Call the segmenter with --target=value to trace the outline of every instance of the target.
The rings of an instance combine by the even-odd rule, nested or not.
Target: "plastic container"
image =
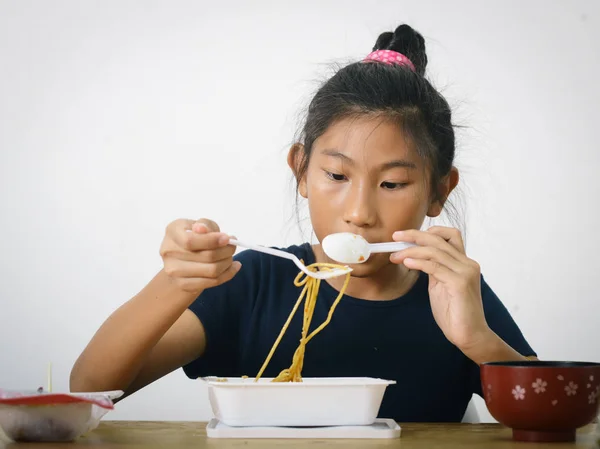
[[[101,419],[106,413],[114,408],[113,400],[124,393],[119,391],[94,393],[43,393],[0,390],[0,428],[12,441],[53,442],[59,442],[72,441],[97,427]]]
[[[387,386],[396,382],[374,378],[304,378],[302,382],[271,382],[272,378],[264,378],[256,382],[251,378],[228,378],[206,377],[202,379],[208,384],[209,400],[215,417],[227,426],[236,427],[263,426],[333,426],[370,425],[375,422]]]

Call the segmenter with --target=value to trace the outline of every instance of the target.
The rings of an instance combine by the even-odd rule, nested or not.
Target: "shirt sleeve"
[[[514,320],[507,309],[492,289],[481,276],[481,289],[484,311],[487,323],[492,330],[504,341],[516,351],[524,356],[537,356],[536,352],[532,349]],[[472,362],[472,368],[473,372],[472,381],[473,392],[483,397],[480,374],[480,367],[476,364]]]
[[[225,283],[202,292],[189,308],[198,318],[204,327],[206,342],[205,351],[203,355],[183,367],[183,371],[189,378],[194,379],[204,376],[211,376],[234,377],[238,375],[239,366],[239,345],[240,325],[249,313],[256,296],[260,260],[256,252],[245,250],[235,255],[233,259],[242,262],[242,267],[233,279]]]

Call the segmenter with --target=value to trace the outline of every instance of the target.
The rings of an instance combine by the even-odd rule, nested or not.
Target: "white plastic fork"
[[[247,248],[253,250],[279,257],[293,261],[295,265],[307,275],[313,278],[322,280],[345,275],[353,270],[349,267],[337,268],[326,271],[320,271],[316,272],[310,271],[294,254],[264,246],[244,242],[234,239],[230,239],[230,244],[233,245]]]

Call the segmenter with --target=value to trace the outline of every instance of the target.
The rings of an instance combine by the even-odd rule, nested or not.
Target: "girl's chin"
[[[377,274],[381,274],[381,270],[385,270],[386,272],[391,274],[400,268],[399,266],[390,262],[388,258],[384,256],[383,258],[379,257],[371,259],[361,264],[351,264],[347,265],[352,268],[351,277],[362,278],[371,277]]]

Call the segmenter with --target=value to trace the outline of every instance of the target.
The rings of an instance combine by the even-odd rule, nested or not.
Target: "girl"
[[[478,365],[491,361],[536,358],[534,353],[504,306],[482,278],[478,264],[467,257],[459,230],[437,226],[420,232],[425,218],[438,216],[459,179],[454,163],[455,141],[449,105],[424,76],[427,60],[423,36],[405,24],[393,31],[381,34],[368,58],[342,68],[318,90],[309,107],[301,141],[292,146],[287,157],[301,196],[307,199],[314,233],[319,241],[331,233],[348,231],[364,236],[369,242],[400,240],[418,245],[392,255],[378,254],[355,266],[346,292],[329,325],[307,347],[302,374],[306,377],[377,377],[395,380],[397,384],[387,389],[379,415],[399,421],[460,422],[473,392],[482,395]],[[227,235],[212,220],[178,220],[169,225],[160,250],[165,266],[144,289],[107,319],[74,365],[71,375],[72,391],[125,390],[126,396],[180,367],[192,379],[206,375],[229,376],[256,376],[300,292],[293,282],[299,271],[292,262],[248,250],[236,255]],[[301,334],[302,314],[296,314],[263,376],[272,378],[290,365]],[[313,326],[323,322],[345,279],[341,276],[322,283],[312,322]],[[285,248],[308,263],[330,262],[319,245],[304,244]]]

